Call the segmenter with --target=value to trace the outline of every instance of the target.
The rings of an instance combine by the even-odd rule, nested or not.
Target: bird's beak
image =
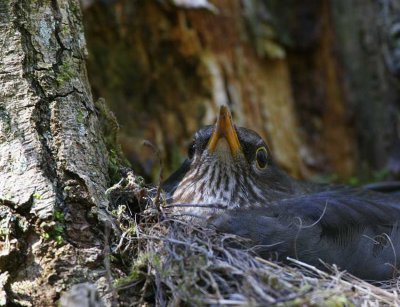
[[[221,106],[219,116],[217,122],[214,127],[213,133],[209,141],[207,146],[208,150],[212,153],[216,150],[217,146],[222,138],[226,140],[229,146],[232,155],[235,156],[241,151],[241,146],[235,129],[232,121],[232,117],[229,109],[225,106]]]

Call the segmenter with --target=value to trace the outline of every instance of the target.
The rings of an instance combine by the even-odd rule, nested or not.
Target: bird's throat
[[[230,146],[228,142],[225,138],[220,138],[222,139],[219,139],[214,151],[214,152],[211,154],[216,156],[216,160],[217,159],[221,162],[219,163],[224,163],[224,164],[233,162],[234,158],[233,154],[232,154]]]

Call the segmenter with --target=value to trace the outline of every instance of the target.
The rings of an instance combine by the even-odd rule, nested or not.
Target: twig
[[[364,282],[352,276],[352,279],[357,280],[359,284],[349,282],[345,280],[341,279],[340,282],[350,287],[353,287],[361,292],[369,294],[375,298],[385,302],[386,303],[391,305],[392,304],[400,305],[400,302],[396,296],[392,294],[385,290],[376,287],[368,283],[368,288],[361,286]],[[332,279],[336,277],[334,276],[322,271],[313,266],[292,258],[287,257],[287,261],[288,260],[298,265],[309,269],[317,273],[321,276],[327,279]],[[390,301],[383,297],[376,294],[378,293],[394,300]],[[372,289],[375,292],[371,292]]]

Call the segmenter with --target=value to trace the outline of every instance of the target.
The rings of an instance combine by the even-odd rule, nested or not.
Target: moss
[[[37,200],[41,200],[42,199],[42,195],[39,193],[35,192],[32,196],[33,198]]]
[[[140,176],[136,176],[135,179],[135,183],[138,184],[139,187],[143,188],[145,186],[145,182],[144,178]]]
[[[63,61],[59,68],[59,72],[56,79],[58,83],[60,86],[64,84],[69,81],[76,76],[74,64],[73,59],[69,57]]]
[[[71,32],[69,27],[65,25],[62,25],[61,31],[62,35],[67,37],[70,36],[71,36]]]
[[[85,115],[82,110],[78,110],[76,117],[76,121],[80,124],[82,124],[84,121]]]
[[[61,222],[62,224],[65,220],[64,217],[64,213],[60,211],[56,210],[53,215],[55,220]]]
[[[111,211],[111,214],[115,217],[119,219],[122,216],[126,213],[126,205],[121,205],[116,208],[116,209]]]
[[[80,8],[78,4],[80,2],[76,1],[77,2],[73,1],[70,1],[69,4],[70,4],[69,8],[72,13],[77,20],[80,20],[81,16],[81,12]]]
[[[121,162],[120,155],[123,153],[119,153],[117,149],[113,148],[114,147],[107,146],[109,159],[108,162],[108,172],[110,177],[113,182],[117,181],[119,177],[119,170],[121,166]]]
[[[128,276],[117,279],[114,284],[115,287],[121,287],[125,285],[129,284],[141,278],[143,270],[147,268],[148,261],[150,255],[147,253],[140,253],[133,264],[130,272]]]
[[[350,302],[348,298],[347,298],[343,295],[336,295],[328,299],[324,302],[324,306],[331,307],[341,307],[346,306],[348,307],[353,306],[355,305],[351,302]]]
[[[110,110],[106,104],[104,99],[100,98],[99,100],[94,103],[98,111],[98,115],[101,128],[108,154],[108,172],[110,177],[111,183],[117,182],[120,178],[120,168],[123,166],[130,166],[129,162],[125,157],[123,153],[120,145],[118,139],[119,126],[115,116]]]
[[[41,236],[46,240],[53,240],[59,245],[63,244],[64,243],[63,234],[65,229],[64,225],[60,224],[61,223],[56,223],[56,224],[49,227],[47,231],[42,232]]]
[[[63,245],[64,241],[63,235],[65,230],[65,226],[64,224],[65,220],[64,213],[58,210],[57,210],[53,212],[52,221],[48,222],[45,222],[41,223],[40,227],[41,227],[43,231],[41,235],[43,239],[48,240],[53,240],[59,245]]]

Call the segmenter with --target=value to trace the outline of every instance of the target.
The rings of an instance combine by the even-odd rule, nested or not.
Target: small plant
[[[42,233],[42,238],[46,240],[53,240],[59,245],[63,244],[64,242],[63,235],[65,228],[64,224],[65,220],[64,213],[58,210],[56,210],[53,214],[53,221],[49,222],[45,222],[41,224],[41,228],[45,230],[46,231]]]

